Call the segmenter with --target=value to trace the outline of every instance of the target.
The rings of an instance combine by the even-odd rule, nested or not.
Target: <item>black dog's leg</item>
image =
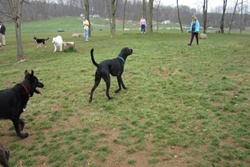
[[[104,77],[103,78],[106,83],[106,96],[110,99],[108,100],[112,99],[112,96],[111,98],[109,94],[110,84],[110,78],[109,74]]]
[[[123,88],[123,89],[127,89],[127,86],[126,88],[123,82],[122,77],[120,78],[121,80],[121,84]]]
[[[117,76],[118,88],[115,92],[116,93],[118,93],[121,89],[121,77],[119,76]]]
[[[21,133],[20,128],[20,123],[19,125],[20,121],[18,117],[17,118],[13,118],[11,119],[14,125],[16,132],[17,136],[18,136],[23,139],[29,136],[29,134],[27,133],[23,133],[25,134]]]
[[[90,96],[89,103],[91,103],[93,98],[93,94],[95,90],[98,86],[101,80],[100,74],[99,76],[98,74],[100,73],[96,72],[95,78],[95,82],[93,88],[91,90]]]
[[[23,120],[19,119],[19,125],[20,131],[22,131],[25,125],[25,124]]]
[[[121,86],[125,89],[127,89],[124,84],[121,76],[117,76],[118,87],[120,87],[114,92],[117,93],[121,90]]]
[[[9,158],[10,154],[8,150],[1,146],[0,151],[0,164],[1,164],[5,167],[9,167]]]

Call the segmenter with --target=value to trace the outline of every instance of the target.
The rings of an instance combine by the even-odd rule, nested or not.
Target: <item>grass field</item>
[[[94,22],[95,27],[89,42],[85,42],[84,38],[71,38],[72,33],[82,33],[81,20],[78,18],[63,18],[46,21],[31,23],[23,23],[22,28],[23,45],[25,57],[25,62],[16,62],[16,46],[14,29],[11,25],[7,26],[6,47],[0,50],[0,89],[11,87],[23,80],[25,70],[34,70],[36,76],[46,85],[42,90],[43,96],[35,95],[30,100],[26,109],[22,116],[26,123],[24,132],[30,132],[30,136],[25,139],[19,139],[16,135],[11,121],[1,120],[0,129],[0,143],[10,150],[10,164],[14,167],[25,166],[74,167],[84,166],[97,167],[213,167],[247,167],[250,163],[250,69],[250,34],[223,34],[209,33],[207,40],[200,40],[199,46],[188,46],[190,34],[174,30],[162,30],[157,32],[142,34],[138,31],[119,31],[111,39],[109,31],[94,31],[101,29],[102,25],[99,21]],[[123,80],[128,89],[115,94],[114,91],[118,88],[116,78],[112,77],[110,94],[114,99],[108,100],[105,94],[105,84],[103,80],[94,93],[93,102],[88,104],[89,94],[94,82],[95,67],[91,61],[89,52],[91,48],[95,49],[95,58],[98,63],[105,59],[117,57],[120,50],[127,45],[135,51],[126,61]],[[53,53],[52,37],[61,34],[65,41],[75,41],[77,52],[59,52]],[[44,38],[50,37],[47,48],[36,48],[36,43],[32,40],[33,36]],[[60,28],[66,31],[59,34],[55,31]],[[106,24],[102,30],[108,29]]]

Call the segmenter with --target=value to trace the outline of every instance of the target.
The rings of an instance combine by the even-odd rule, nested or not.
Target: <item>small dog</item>
[[[16,84],[14,87],[2,90],[0,90],[0,102],[1,100],[0,107],[0,119],[11,119],[15,128],[17,136],[18,136],[23,139],[24,138],[28,137],[29,133],[20,133],[23,129],[25,124],[23,120],[20,119],[20,116],[25,109],[28,102],[29,98],[33,96],[34,93],[38,94],[42,94],[41,93],[37,88],[43,88],[44,84],[40,82],[36,76],[34,76],[34,72],[32,69],[31,74],[26,70],[25,71],[25,77],[22,83]]]
[[[124,89],[127,89],[124,84],[122,78],[122,74],[124,70],[124,65],[127,58],[127,57],[133,53],[133,50],[128,48],[127,46],[120,51],[120,53],[117,58],[106,60],[103,61],[99,64],[95,62],[94,55],[93,56],[94,49],[91,49],[90,53],[92,62],[97,68],[95,75],[95,82],[90,94],[89,104],[90,103],[91,103],[93,98],[93,94],[95,90],[98,86],[102,78],[106,83],[106,97],[107,95],[108,99],[112,99],[109,94],[110,84],[110,74],[117,77],[118,85],[119,88],[114,92],[118,93],[121,89],[121,85]]]
[[[58,51],[57,50],[57,47],[59,47],[59,50],[62,51],[63,45],[63,40],[61,36],[59,34],[57,37],[53,37],[52,42],[54,45],[54,52]]]
[[[46,41],[49,40],[49,36],[47,39],[42,39],[44,38],[40,39],[35,36],[34,35],[33,41],[36,41],[37,43],[37,48],[41,47],[42,43],[43,44],[45,49],[47,46],[46,45]]]
[[[75,42],[63,42],[63,49],[65,50],[70,49],[74,49],[75,45]]]
[[[5,147],[1,146],[0,147],[0,164],[4,166],[2,167],[9,167],[10,165],[9,164],[9,160],[10,154],[9,149],[8,151]]]
[[[207,34],[201,33],[200,35],[200,39],[207,39]]]
[[[83,34],[74,33],[73,35],[72,33],[72,37],[83,37]]]

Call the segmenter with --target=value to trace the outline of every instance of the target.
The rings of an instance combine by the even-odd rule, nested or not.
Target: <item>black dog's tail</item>
[[[90,52],[91,54],[91,59],[93,64],[94,64],[97,68],[99,64],[97,63],[96,62],[94,58],[94,53],[93,55],[94,49],[92,48]]]
[[[48,38],[45,40],[49,40],[49,36]]]

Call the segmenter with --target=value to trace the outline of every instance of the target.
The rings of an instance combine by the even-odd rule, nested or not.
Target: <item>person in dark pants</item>
[[[4,25],[3,25],[1,21],[0,22],[0,33],[2,36],[2,41],[1,39],[0,43],[5,46],[6,45],[5,38],[5,33],[6,29]]]
[[[146,30],[146,18],[145,20],[143,16],[140,21],[141,29],[141,33],[145,33],[146,32],[145,28]]]
[[[198,21],[196,16],[192,16],[192,21],[190,26],[190,30],[191,36],[190,43],[187,45],[191,46],[193,41],[194,35],[196,38],[197,45],[199,44],[198,33],[199,35],[200,26],[199,21]]]

